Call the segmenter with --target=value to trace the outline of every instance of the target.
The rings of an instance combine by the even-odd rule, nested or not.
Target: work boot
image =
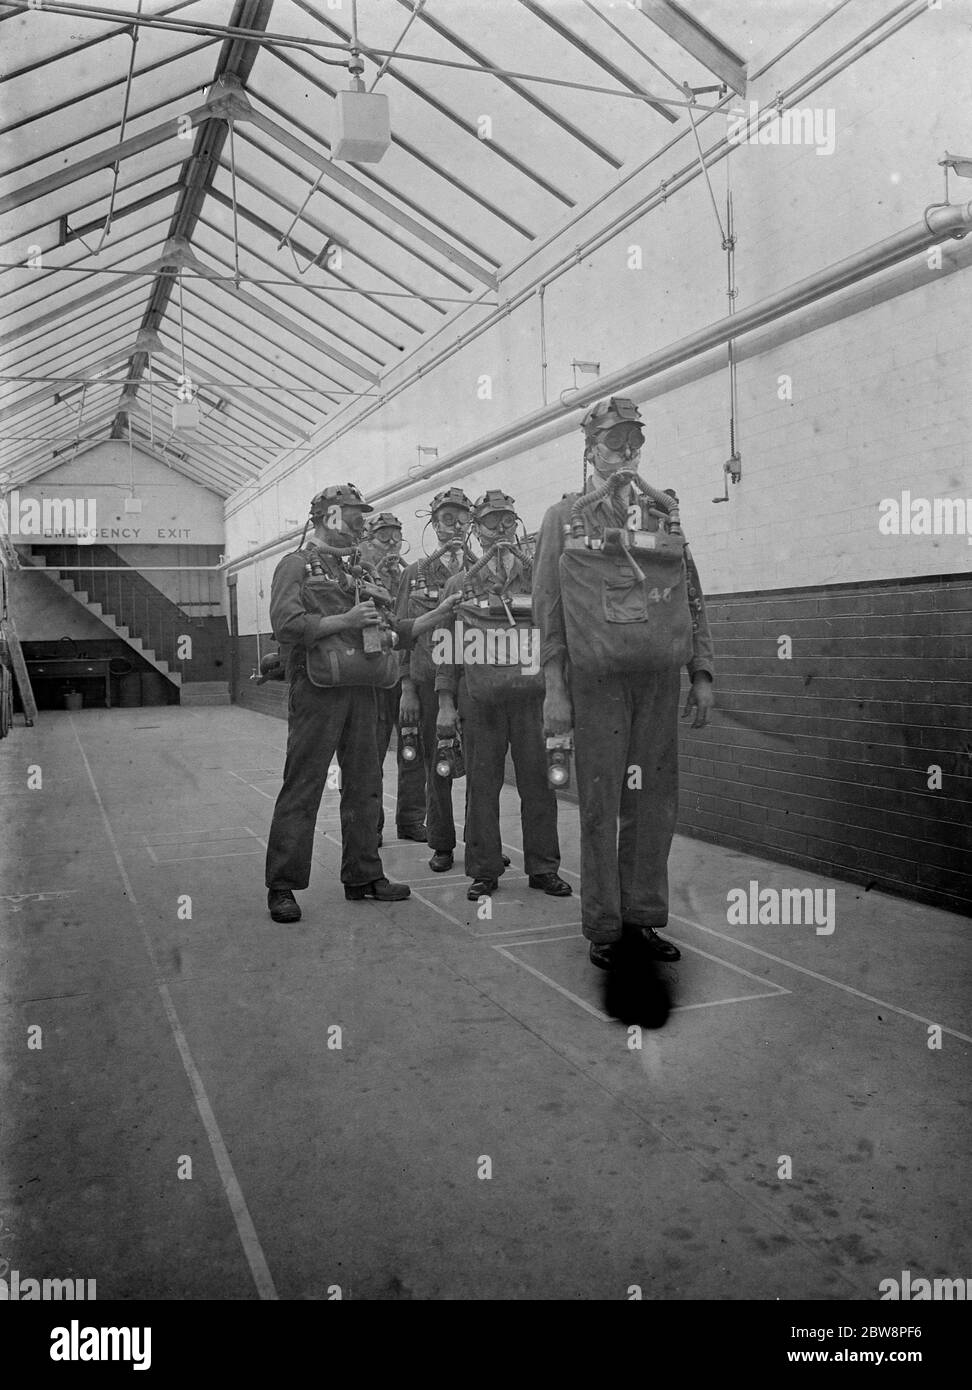
[[[429,862],[429,866],[433,872],[439,873],[448,871],[452,869],[454,865],[454,858],[452,850],[436,850]]]
[[[427,835],[425,826],[420,824],[410,826],[399,827],[397,833],[399,840],[405,840],[423,843],[427,842]]]
[[[674,944],[660,937],[653,927],[624,924],[625,936],[652,959],[667,962],[673,962],[681,959],[681,953]]]
[[[369,883],[358,885],[345,885],[345,898],[350,901],[357,901],[367,899],[373,899],[384,902],[399,901],[410,897],[410,889],[408,885],[390,881],[387,877],[382,877]]]
[[[529,876],[529,884],[530,888],[541,890],[550,896],[564,897],[572,894],[572,887],[554,872]]]
[[[490,878],[475,879],[467,891],[467,899],[471,901],[476,901],[483,896],[491,896],[496,890],[498,886],[498,880]]]
[[[604,943],[590,943],[589,958],[592,964],[603,970],[613,970],[618,966],[621,952],[621,941],[615,941]]]
[[[289,889],[270,889],[268,893],[267,904],[272,920],[279,923],[292,923],[301,920],[301,910],[295,899],[293,892]]]

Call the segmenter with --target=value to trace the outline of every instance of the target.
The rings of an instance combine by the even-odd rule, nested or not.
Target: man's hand
[[[399,727],[417,727],[420,722],[420,704],[415,687],[410,682],[407,686],[403,681],[399,713]]]
[[[570,732],[573,726],[573,716],[571,702],[565,688],[549,690],[545,697],[543,708],[543,729],[545,736],[550,737],[564,735]]]
[[[379,624],[380,619],[374,600],[368,599],[356,605],[347,611],[342,617],[342,626],[351,629],[361,629]]]
[[[458,717],[457,709],[451,697],[440,697],[436,726],[436,734],[438,739],[450,739],[455,737]]]
[[[694,718],[691,728],[701,728],[706,725],[709,712],[714,708],[715,702],[712,680],[704,674],[700,673],[694,677],[682,714],[683,719],[688,717],[694,709]]]
[[[463,596],[460,589],[443,597],[436,608],[431,611],[437,620],[448,620],[452,618],[455,608],[462,602]]]

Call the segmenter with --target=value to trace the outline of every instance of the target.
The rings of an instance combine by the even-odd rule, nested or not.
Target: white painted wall
[[[739,439],[745,475],[726,505],[714,505],[729,447],[727,374],[719,354],[631,394],[644,401],[648,438],[642,471],[649,481],[678,490],[684,525],[709,593],[965,571],[972,554],[965,537],[884,536],[878,531],[879,503],[908,489],[916,496],[968,496],[972,514],[968,441],[972,432],[972,257],[969,242],[950,242],[938,270],[921,257],[743,342],[739,372]],[[741,146],[710,172],[722,216],[729,169],[734,196],[740,309],[921,220],[925,206],[942,198],[942,153],[969,149],[967,7],[944,0],[799,104],[832,113],[837,147],[827,156],[808,146]],[[226,551],[232,557],[273,539],[304,518],[310,496],[328,483],[353,479],[368,493],[405,474],[420,444],[437,446],[441,456],[543,405],[538,297],[533,297],[315,455],[271,469],[263,489],[227,506]],[[545,293],[549,401],[572,383],[571,357],[599,360],[603,376],[725,315],[726,265],[706,185],[698,177],[552,282]],[[423,525],[414,514],[446,480],[459,482],[473,495],[492,485],[511,491],[530,530],[562,492],[579,486],[582,438],[572,418],[558,435],[480,471],[450,476],[380,503],[397,511],[414,546]],[[507,298],[690,163],[696,150],[689,131],[666,154],[502,283]],[[884,0],[863,0],[845,8],[751,86],[748,97],[764,105],[890,10]],[[240,631],[266,630],[270,579],[278,554],[239,574]],[[447,339],[443,334],[388,374],[384,390],[431,360]],[[449,331],[453,338],[471,331],[490,311],[471,307]],[[706,150],[726,131],[722,119],[705,118],[699,132]],[[972,198],[972,182],[952,180],[952,201]],[[792,400],[779,399],[779,377],[792,381]],[[642,269],[632,269],[632,247],[641,248]],[[476,389],[490,377],[490,399]]]
[[[17,489],[22,503],[30,499],[77,499],[95,502],[98,543],[115,546],[198,545],[224,545],[223,499],[217,494],[135,449],[134,454],[135,496],[143,501],[141,513],[126,513],[123,502],[131,493],[132,462],[126,441],[104,441]],[[13,536],[14,542],[41,544],[58,539],[50,536]]]

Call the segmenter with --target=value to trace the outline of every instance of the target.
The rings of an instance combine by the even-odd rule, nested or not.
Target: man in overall
[[[594,466],[584,494],[569,494],[545,514],[535,555],[534,618],[541,631],[541,661],[545,676],[544,731],[549,736],[573,733],[580,817],[582,926],[594,965],[610,971],[622,962],[622,939],[653,960],[676,961],[681,952],[656,932],[668,923],[668,859],[677,816],[679,665],[686,664],[692,684],[682,717],[694,711],[693,729],[704,726],[714,702],[712,648],[700,580],[678,523],[677,498],[636,482],[644,435],[638,410],[630,400],[613,397],[594,406],[584,417],[585,463]],[[589,602],[577,621],[577,556],[592,556]],[[670,578],[665,588],[648,588],[653,557],[663,552]],[[639,671],[639,649],[647,654]]]
[[[452,778],[440,776],[435,771],[438,698],[435,693],[436,668],[431,657],[431,634],[423,633],[410,649],[403,650],[401,660],[401,697],[398,727],[418,727],[426,782],[426,836],[433,855],[428,863],[434,872],[446,872],[453,868],[456,839],[452,794]],[[430,519],[438,544],[433,554],[408,566],[402,578],[397,607],[398,617],[416,618],[438,604],[448,582],[474,562],[467,545],[472,517],[472,502],[462,490],[454,486],[433,496]]]
[[[505,869],[499,818],[499,804],[508,748],[512,755],[521,807],[524,864],[530,886],[553,896],[570,896],[572,887],[557,874],[560,864],[556,795],[548,781],[542,726],[543,680],[512,677],[511,692],[488,699],[474,697],[471,687],[477,674],[458,647],[458,623],[453,638],[454,664],[441,664],[434,684],[440,701],[436,728],[440,738],[453,736],[458,719],[461,723],[468,787],[465,830],[465,873],[473,880],[466,897],[473,902],[494,892]],[[475,503],[473,525],[485,558],[466,574],[453,577],[447,584],[446,594],[463,594],[467,611],[499,609],[491,620],[501,634],[504,612],[511,613],[515,600],[530,596],[533,566],[515,540],[518,521],[513,498],[493,488]],[[497,543],[501,548],[486,560]]]
[[[378,812],[381,794],[381,772],[376,739],[377,705],[372,662],[380,663],[385,684],[394,684],[399,659],[387,660],[389,651],[366,657],[364,634],[370,629],[383,629],[389,648],[393,632],[404,645],[419,631],[449,619],[455,601],[446,602],[414,623],[403,622],[380,613],[373,595],[357,601],[361,582],[381,593],[371,570],[353,569],[351,554],[360,542],[365,514],[372,510],[354,484],[328,486],[312,500],[309,523],[315,526],[309,544],[284,557],[274,570],[269,615],[276,639],[290,646],[287,662],[289,684],[288,735],[283,784],[275,805],[268,841],[265,878],[271,918],[278,922],[297,922],[302,914],[293,893],[309,885],[316,821],[332,755],[337,754],[341,777],[342,877],[347,900],[399,901],[411,895],[407,885],[390,882],[384,874],[378,851]]]
[[[400,558],[403,539],[401,521],[391,513],[383,512],[367,517],[360,553],[365,562],[373,568],[396,604],[396,612],[400,611],[398,600],[403,583],[405,567]],[[403,758],[401,740],[399,736],[397,755],[397,783],[396,824],[398,839],[425,842],[426,774],[421,759],[410,761]],[[377,689],[377,740],[379,761],[383,768],[393,729],[399,727],[401,682],[390,689]],[[384,802],[379,807],[378,835],[380,847],[384,823]],[[402,659],[407,661],[407,649]]]

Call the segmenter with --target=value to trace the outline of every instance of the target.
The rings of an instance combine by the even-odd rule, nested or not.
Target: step
[[[86,605],[91,613],[99,618],[103,616],[101,605],[98,601],[89,601]]]
[[[227,705],[231,703],[228,681],[190,681],[182,684],[180,690],[180,703],[187,706],[220,705]]]

